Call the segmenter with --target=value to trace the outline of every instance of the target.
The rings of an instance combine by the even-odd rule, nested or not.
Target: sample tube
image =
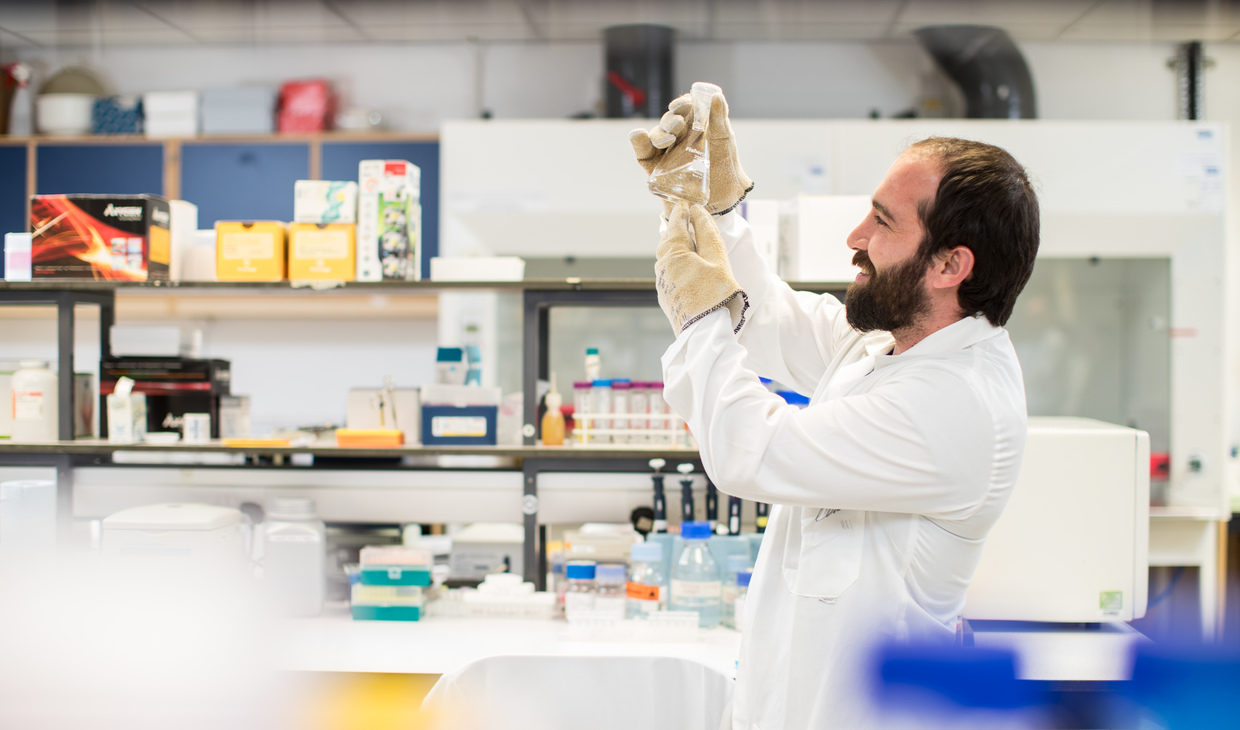
[[[592,404],[596,417],[594,421],[594,428],[601,431],[612,429],[612,419],[604,417],[612,412],[612,380],[598,379],[592,382]],[[603,444],[612,443],[612,436],[608,433],[597,433],[591,443]]]
[[[614,429],[628,431],[632,428],[631,422],[627,417],[630,411],[630,398],[631,382],[627,379],[613,379],[612,384],[612,406],[611,413],[618,417],[612,420]],[[613,443],[632,443],[632,438],[630,433],[620,433],[613,435]]]
[[[629,426],[634,431],[631,441],[637,444],[646,444],[650,442],[648,431],[649,427],[649,419],[645,417],[649,412],[649,393],[648,382],[633,382],[629,398],[629,407],[630,415]]]

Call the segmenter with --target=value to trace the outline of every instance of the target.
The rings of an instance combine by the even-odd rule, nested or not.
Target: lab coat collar
[[[876,358],[875,368],[879,368],[889,364],[893,364],[910,358],[932,356],[965,349],[1003,332],[1002,328],[994,326],[982,314],[962,319],[929,335],[905,352],[899,355],[885,354],[891,352],[890,347]],[[867,340],[867,351],[870,344]],[[893,341],[889,334],[888,340]]]

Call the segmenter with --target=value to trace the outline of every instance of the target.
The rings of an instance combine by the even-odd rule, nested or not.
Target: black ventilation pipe
[[[674,29],[664,26],[640,24],[607,27],[604,31],[605,55],[605,86],[606,118],[661,117],[674,97],[673,80],[673,57]]]
[[[1036,118],[1036,99],[1031,75],[1022,55],[1006,31],[998,27],[967,25],[945,25],[920,28],[913,33],[946,74],[959,86],[966,99],[966,118],[990,118],[1029,119]]]

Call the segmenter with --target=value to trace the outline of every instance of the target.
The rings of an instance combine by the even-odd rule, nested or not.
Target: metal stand
[[[73,440],[75,419],[74,384],[75,305],[96,305],[100,307],[100,344],[101,360],[110,357],[110,331],[115,319],[115,290],[97,291],[18,289],[0,288],[0,305],[53,306],[57,307],[58,379],[58,438],[63,441]]]

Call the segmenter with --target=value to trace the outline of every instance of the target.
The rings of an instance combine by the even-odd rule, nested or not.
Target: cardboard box
[[[284,223],[275,221],[238,222],[234,221],[218,221],[215,226],[217,243],[216,248],[217,277],[219,281],[282,281],[285,277],[286,249],[286,235]]]
[[[358,192],[358,183],[351,181],[299,180],[295,182],[294,222],[319,224],[336,223],[357,223]]]
[[[404,280],[421,280],[421,234],[420,169],[406,160],[364,160],[359,163],[359,178],[357,272],[357,281]]]
[[[202,130],[204,134],[268,134],[274,131],[274,121],[276,101],[276,91],[268,87],[224,87],[204,89],[201,98],[201,112]]]
[[[322,280],[353,281],[355,273],[355,226],[351,224],[328,224],[294,223],[289,226],[288,263],[288,278],[295,281],[304,280]]]
[[[501,388],[457,385],[436,385],[423,386],[421,394],[422,405],[421,436],[423,445],[496,445],[498,405],[502,399]]]
[[[208,413],[211,418],[211,438],[219,438],[219,399],[230,393],[231,371],[230,364],[227,360],[193,359],[174,357],[112,357],[101,362],[100,395],[104,398],[115,391],[117,380],[124,375],[134,380],[133,392],[146,395],[147,432],[181,432],[184,413]],[[101,422],[101,436],[109,436],[105,399]]]
[[[170,270],[170,280],[175,281],[184,280],[185,262],[189,250],[193,248],[198,229],[198,209],[195,204],[182,200],[169,200],[171,219],[170,231],[171,239]]]
[[[156,195],[36,195],[31,199],[32,275],[34,279],[89,279],[123,281],[168,281],[170,277],[170,209],[168,201]]]

